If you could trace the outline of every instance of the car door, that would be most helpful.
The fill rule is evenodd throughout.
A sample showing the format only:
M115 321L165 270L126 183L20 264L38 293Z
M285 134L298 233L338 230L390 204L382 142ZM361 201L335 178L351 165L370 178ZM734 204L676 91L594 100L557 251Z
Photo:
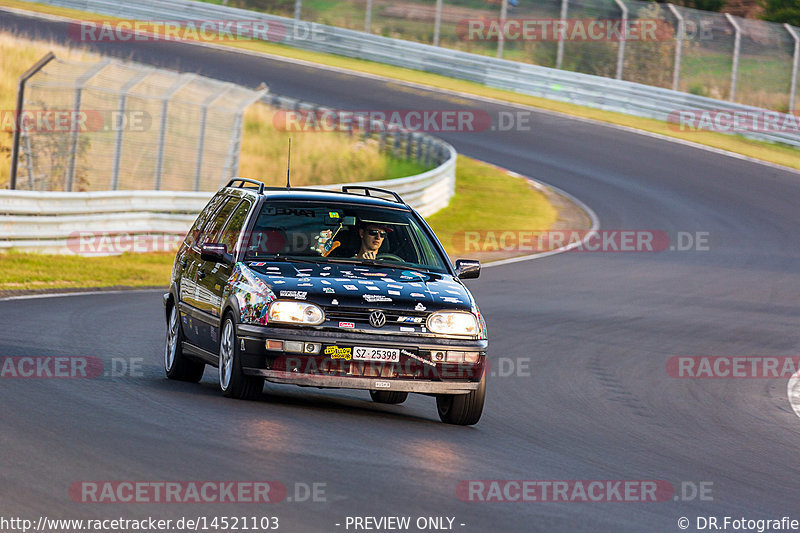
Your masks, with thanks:
M198 267L201 262L200 251L200 243L205 230L217 216L221 208L229 198L229 196L220 194L213 198L198 218L186 237L182 253L179 253L176 259L181 270L178 291L180 302L179 309L185 337L190 344L199 345L199 331L198 324L202 324L196 317L198 309L197 292L197 279Z
M197 325L198 346L212 352L216 352L218 340L218 328L222 303L222 292L233 268L233 264L211 261L203 261L198 252L196 279L196 294L195 303L198 313L199 321ZM225 244L228 248L229 253L235 253L234 249L243 225L252 205L250 200L237 201L239 198L231 198L219 211L218 215L208 226L201 238L202 244L213 243Z

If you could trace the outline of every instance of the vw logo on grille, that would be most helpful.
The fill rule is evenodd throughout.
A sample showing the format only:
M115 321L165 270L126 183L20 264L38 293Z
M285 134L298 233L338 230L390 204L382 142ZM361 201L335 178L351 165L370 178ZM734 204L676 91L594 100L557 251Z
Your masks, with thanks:
M370 314L369 319L369 323L374 327L379 328L385 325L386 319L385 314L381 311L375 311Z

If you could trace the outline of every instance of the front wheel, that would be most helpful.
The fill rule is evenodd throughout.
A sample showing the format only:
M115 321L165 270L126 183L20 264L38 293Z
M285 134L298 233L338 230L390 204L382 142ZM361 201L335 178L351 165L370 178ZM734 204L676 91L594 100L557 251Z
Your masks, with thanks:
M167 326L167 332L164 356L164 365L167 377L170 379L197 383L201 380L204 372L205 364L188 358L183 354L182 343L184 339L178 311L176 305L172 305Z
M390 404L402 404L408 397L408 392L386 391L382 391L370 390L369 392L372 400L377 403Z
M219 385L224 396L233 398L251 400L258 398L262 392L264 382L263 378L252 376L247 376L243 374L234 323L231 316L227 315L223 323L219 352Z
M486 381L486 376L484 375L481 380L479 388L467 394L451 395L441 395L437 396L437 408L439 416L442 422L458 425L473 425L477 423L481 417L485 399Z

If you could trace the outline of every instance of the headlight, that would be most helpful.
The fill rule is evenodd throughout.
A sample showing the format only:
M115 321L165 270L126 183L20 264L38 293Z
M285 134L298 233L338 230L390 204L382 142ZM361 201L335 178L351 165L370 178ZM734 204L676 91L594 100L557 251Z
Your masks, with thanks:
M434 333L458 335L478 335L478 324L477 319L473 314L468 312L448 311L440 311L430 315L427 320L427 328Z
M323 312L316 304L292 301L275 301L270 304L267 315L268 321L294 324L317 325L323 322L324 318Z

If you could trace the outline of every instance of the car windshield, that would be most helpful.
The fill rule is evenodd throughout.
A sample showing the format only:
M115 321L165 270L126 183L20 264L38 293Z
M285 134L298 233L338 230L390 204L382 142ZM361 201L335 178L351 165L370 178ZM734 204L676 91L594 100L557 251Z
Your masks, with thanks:
M320 262L349 262L433 271L440 273L447 272L446 261L426 232L409 211L350 204L309 202L266 202L262 208L249 235L245 260L262 259L291 259Z

